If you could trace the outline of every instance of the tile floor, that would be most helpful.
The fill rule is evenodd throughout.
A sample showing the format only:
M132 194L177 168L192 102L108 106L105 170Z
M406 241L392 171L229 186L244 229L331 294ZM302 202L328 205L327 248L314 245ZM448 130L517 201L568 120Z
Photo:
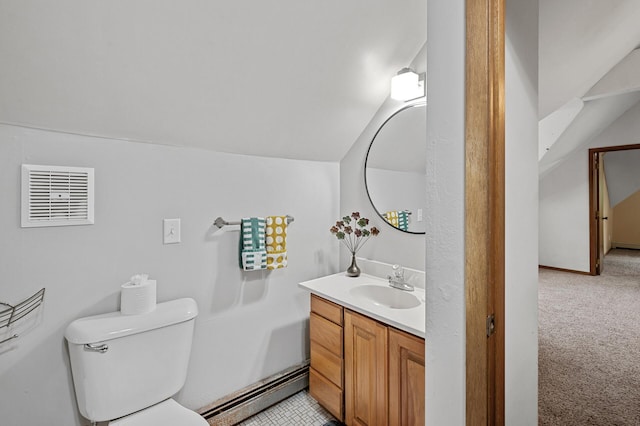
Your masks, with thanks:
M289 425L294 426L322 426L328 423L332 425L337 425L341 423L334 423L336 419L317 403L306 390L300 392L238 424L238 426L266 426L270 425L285 426Z

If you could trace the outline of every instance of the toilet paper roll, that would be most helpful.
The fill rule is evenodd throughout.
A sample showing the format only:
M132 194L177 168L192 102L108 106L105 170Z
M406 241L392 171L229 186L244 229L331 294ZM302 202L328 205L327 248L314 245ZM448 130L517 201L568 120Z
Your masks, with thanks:
M131 282L121 285L121 308L120 310L123 315L134 315L147 313L153 311L156 306L156 280L149 280L137 285Z

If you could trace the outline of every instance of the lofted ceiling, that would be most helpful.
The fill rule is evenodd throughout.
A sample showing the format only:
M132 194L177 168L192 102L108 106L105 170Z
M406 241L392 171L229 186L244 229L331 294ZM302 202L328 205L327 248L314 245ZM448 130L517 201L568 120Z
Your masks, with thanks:
M389 78L410 63L426 41L426 0L406 0L400 4L384 0L304 2L293 0L267 2L191 0L176 2L167 0L97 1L60 0L55 2L0 0L0 122L74 133L215 150L223 152L308 160L340 161L388 95ZM540 164L541 174L562 163L567 155L584 145L640 100L640 51L633 52L640 44L640 3L636 0L540 0L539 74Z
M597 136L640 101L640 50L636 50L640 45L640 2L636 0L540 0L539 33L539 72L540 172L541 176L561 164L570 154L587 145Z
M189 0L178 2L166 0L98 1L59 0L54 2L1 0L0 11L0 122L75 133L181 146L189 146L224 152L309 160L340 161L388 95L389 79L401 68L408 65L426 41L426 0L404 0L401 4L385 0L315 1L283 0L278 2Z

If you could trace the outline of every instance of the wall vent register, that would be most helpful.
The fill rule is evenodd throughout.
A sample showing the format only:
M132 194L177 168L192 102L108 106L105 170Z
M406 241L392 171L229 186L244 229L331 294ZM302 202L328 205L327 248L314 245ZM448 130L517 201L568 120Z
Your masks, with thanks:
M85 225L94 223L94 168L89 168L31 165L22 164L22 204L21 227L32 227Z

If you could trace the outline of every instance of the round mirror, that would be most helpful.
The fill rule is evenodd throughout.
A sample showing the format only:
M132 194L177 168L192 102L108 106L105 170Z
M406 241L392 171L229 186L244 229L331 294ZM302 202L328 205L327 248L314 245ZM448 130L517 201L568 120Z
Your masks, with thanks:
M426 203L426 104L422 103L408 105L397 111L383 123L376 133L369 147L365 162L365 185L370 200L375 210L388 224L396 229L409 233L424 234L426 228L423 219Z

